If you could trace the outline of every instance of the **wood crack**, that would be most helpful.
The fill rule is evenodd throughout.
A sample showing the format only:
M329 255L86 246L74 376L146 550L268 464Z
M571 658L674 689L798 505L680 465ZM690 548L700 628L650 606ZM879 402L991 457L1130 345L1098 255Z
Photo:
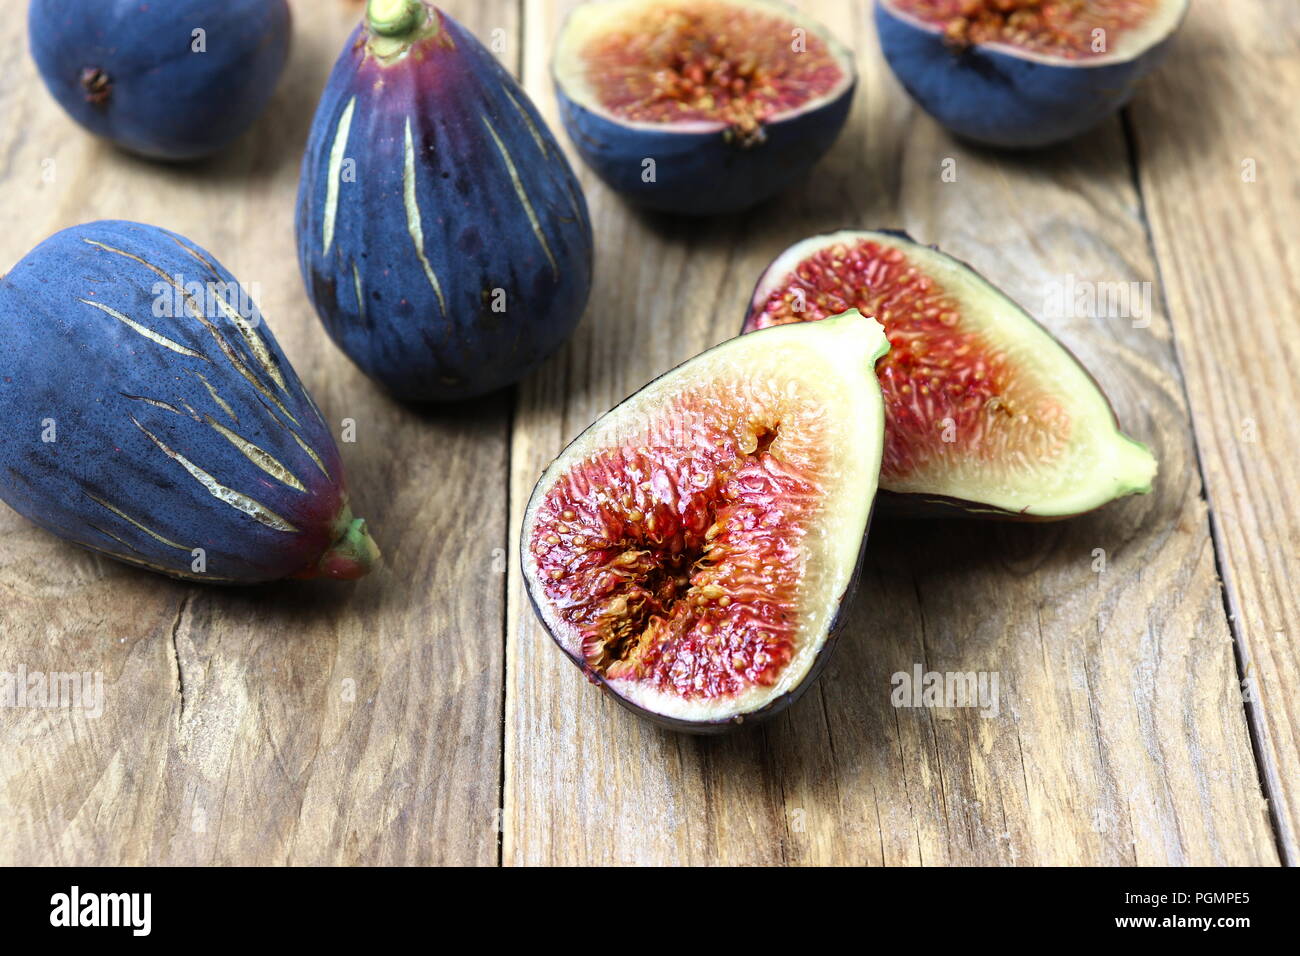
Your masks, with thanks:
M170 643L176 674L176 688L180 706L177 720L178 726L183 722L186 704L186 692L184 672L180 657L177 639L181 624L194 596L194 592L190 591L182 600L170 629Z
M1200 437L1191 418L1193 406L1185 377L1180 377L1183 404L1187 410L1191 448L1201 486L1200 495L1206 506L1206 518L1223 613L1231 640L1238 690L1244 688L1248 673L1240 621L1234 611L1232 597L1227 583L1224 556L1226 550L1218 522L1215 504L1210 497L1210 489ZM1139 168L1139 151L1130 110L1127 106L1120 114L1122 132L1137 202L1137 213L1149 247L1155 271L1155 285L1159 294L1159 306L1168 323L1170 344L1177 362L1182 366L1182 351L1171 312L1162 267L1150 221ZM1265 719L1243 692L1241 700L1257 783L1266 805L1269 825L1276 853L1283 866L1295 866L1298 862L1289 856L1282 821L1278 814L1276 800L1265 769L1267 757L1261 741L1259 728Z

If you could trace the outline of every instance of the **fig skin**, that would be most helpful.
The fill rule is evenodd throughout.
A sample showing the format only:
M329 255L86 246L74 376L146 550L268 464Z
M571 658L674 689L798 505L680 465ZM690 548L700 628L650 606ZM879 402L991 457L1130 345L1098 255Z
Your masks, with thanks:
M338 450L330 431L260 315L234 277L203 249L175 233L139 223L107 221L73 227L47 238L0 279L0 498L35 524L60 537L120 561L189 581L218 584L253 584L291 577L351 580L363 576L379 555L365 524L351 513ZM203 548L206 569L195 571L195 548Z
M823 36L836 60L850 77L844 90L808 110L763 124L764 141L756 145L740 146L722 125L707 131L690 131L635 125L595 111L577 102L564 88L556 60L552 62L552 77L565 129L581 158L609 188L640 209L682 216L699 217L736 214L778 194L808 176L815 164L830 150L846 123L856 86L856 69L852 55L829 36ZM796 10L772 5L809 30L822 29ZM655 160L655 182L643 181L643 162L649 157Z
M540 477L530 497L520 538L520 563L525 572L525 589L538 619L560 651L579 668L589 681L597 685L625 709L665 730L695 735L719 735L758 725L779 714L802 697L821 675L832 656L846 625L848 614L860 581L874 509L874 501L869 503L865 513L862 536L843 590L837 595L836 604L813 662L797 685L785 693L775 696L760 707L742 714L711 720L694 720L675 717L642 706L628 699L600 674L565 646L563 639L549 626L542 604L530 578L530 527L528 517L534 513L537 504L554 485L545 481L553 468L569 459L570 451L580 446L589 432L600 427L609 415L678 370L679 366L653 379L596 420L566 446ZM855 308L833 319L870 322L878 327L874 320L864 320ZM730 342L723 342L694 358L728 348ZM882 336L877 358L889 349ZM751 338L774 330L760 330L747 336ZM883 406L880 411L883 434Z
M85 129L129 151L150 158L171 161L195 160L221 151L246 131L268 105L287 60L292 29L287 0L165 0L148 4L133 0L30 0L28 20L30 49L48 90L70 116ZM193 51L193 29L205 30L205 51Z
M518 381L559 348L572 333L585 309L593 273L593 238L585 199L569 164L525 92L469 30L428 3L371 4L340 53L317 108L302 165L296 223L300 270L310 299L328 335L361 370L401 400L412 402L458 401L489 393ZM369 20L380 13L397 14L396 21Z
M1139 81L1161 64L1186 13L1189 0L1161 0L1162 8L1176 5L1181 8L1167 32L1145 49L1127 59L1093 65L1086 59L1075 61L1039 57L999 45L977 45L955 52L944 39L941 28L905 15L892 7L889 0L875 0L874 17L882 52L899 82L923 110L956 136L981 144L1010 149L1035 149L1067 141L1091 129L1123 107L1132 96Z
M1088 514L1117 499L1108 499L1091 508L1067 513L1041 515L1011 510L978 500L934 493L898 492L882 486L877 489L875 501L886 518L922 519L953 518L1039 523L1065 520ZM878 233L906 243L938 252L966 270L996 293L1027 322L1052 340L1083 374L1092 390L1101 398L1108 412L1111 426L1116 433L1150 453L1146 446L1127 436L1120 428L1118 417L1108 397L1094 376L1070 349L1050 332L1047 328L968 263L941 250L939 246L920 243L904 230L885 228L862 230L847 226L841 229L819 234L802 241L828 240L843 233L858 234ZM738 335L754 334L749 328L750 313L772 269L785 253L784 250L760 275L751 294Z

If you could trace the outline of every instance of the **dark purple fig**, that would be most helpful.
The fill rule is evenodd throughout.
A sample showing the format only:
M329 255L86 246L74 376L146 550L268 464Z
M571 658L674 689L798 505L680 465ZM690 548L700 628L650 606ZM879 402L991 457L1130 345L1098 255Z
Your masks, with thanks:
M853 312L824 322L773 329L725 342L667 373L615 407L575 439L541 476L525 512L521 541L523 575L538 615L560 648L594 681L603 685L622 705L671 729L702 733L726 730L778 713L807 689L828 659L854 589L880 467L884 424L881 392L871 365L888 347L879 324Z
M880 485L882 501L903 512L961 513L1036 519L1061 518L1088 511L1124 495L1149 492L1158 466L1147 447L1123 434L1104 395L1076 358L1018 305L965 264L900 233L848 230L809 238L787 249L766 269L753 294L743 331L818 320L854 307L884 324L892 349L876 366L885 400L887 427Z
M585 306L591 282L592 239L586 204L572 170L528 97L483 45L450 17L420 0L370 0L366 19L346 43L318 106L302 168L297 221L300 264L310 297L329 334L363 371L402 398L415 401L463 399L516 382L568 339Z
M686 216L737 212L768 198L804 177L833 144L847 117L855 84L854 59L820 24L788 6L768 0L599 0L576 7L562 28L552 66L564 123L576 149L602 180L634 204Z
M134 222L104 221L69 228L42 242L0 280L0 498L36 524L63 538L133 565L194 581L241 584L291 577L354 579L365 574L379 554L362 521L353 517L345 490L342 463L328 428L242 286L204 250L172 232Z
M184 160L207 156L226 147L253 123L269 102L287 59L291 33L291 16L286 0L31 0L28 25L31 51L49 91L72 118L89 131L143 156L171 160Z
M876 0L875 21L883 54L899 81L926 112L955 134L984 144L1015 148L1041 147L1073 138L1115 113L1130 99L1139 81L1160 64L1188 7L1188 0Z

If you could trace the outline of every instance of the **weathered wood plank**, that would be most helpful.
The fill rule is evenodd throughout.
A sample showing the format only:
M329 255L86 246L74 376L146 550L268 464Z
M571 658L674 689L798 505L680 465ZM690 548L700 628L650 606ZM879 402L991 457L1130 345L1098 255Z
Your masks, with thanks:
M355 586L301 585L238 591L183 586L90 556L29 526L5 508L0 518L0 670L102 672L106 704L99 720L65 710L0 710L0 861L8 863L496 863L499 784L508 395L465 408L423 413L399 406L356 372L323 334L302 291L293 239L293 212L302 146L325 77L362 7L354 0L295 3L295 52L269 113L227 154L196 167L162 167L123 155L81 134L46 94L27 55L22 16L0 24L0 51L9 65L0 89L0 268L6 268L47 234L79 221L111 217L140 219L178 230L209 249L252 289L287 354L331 421L355 420L356 443L342 445L357 511L370 519L387 561L379 572ZM516 3L457 0L443 5L483 37L502 29L510 67L518 63Z
M1128 429L1158 449L1163 473L1156 493L1059 526L881 523L874 532L866 578L838 655L814 692L766 728L715 741L676 737L643 724L586 685L537 625L513 563L508 608L504 861L508 863L1257 863L1277 860L1252 760L1179 375L1158 294L1146 329L1125 316L1062 318L1048 323L1098 375ZM511 535L515 537L532 484L548 460L592 419L655 375L736 331L753 282L769 259L793 240L845 225L901 226L973 263L1036 312L1053 285L1067 279L1151 283L1155 276L1119 122L1066 149L1033 157L1002 157L957 145L914 111L878 56L867 0L852 3L800 3L859 51L860 86L850 127L810 183L735 219L686 224L634 213L584 172L599 240L593 304L570 348L521 389L512 446ZM918 665L937 671L994 671L1000 676L1000 714L984 720L971 711L894 709L890 676ZM569 2L526 3L524 81L553 124L558 123L547 70L548 49ZM940 181L944 158L956 159L957 182ZM1105 550L1105 573L1093 572L1097 548Z
M1300 218L1300 172L1297 168L1296 102L1300 95L1300 7L1276 1L1193 7L1179 50L1132 109L1141 182L1196 431L1221 568L1233 620L1263 777L1286 860L1300 861L1300 576L1300 423L1293 411L1300 403L1295 369L1300 358L1300 288L1297 284L1296 225Z

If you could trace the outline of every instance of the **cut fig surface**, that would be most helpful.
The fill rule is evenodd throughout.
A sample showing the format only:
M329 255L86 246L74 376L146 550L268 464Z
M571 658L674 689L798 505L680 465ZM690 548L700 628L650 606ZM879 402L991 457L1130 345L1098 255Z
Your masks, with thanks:
M768 0L589 0L574 7L556 38L552 68L562 120L578 153L607 186L638 207L675 215L700 216L732 214L751 207L803 180L840 135L848 116L856 80L854 59L825 26L791 7Z
M607 0L580 6L561 37L560 78L567 92L584 105L632 124L718 128L754 132L762 124L799 111L844 91L854 78L843 57L820 32L807 30L795 11L764 0Z
M1098 61L1128 55L1151 44L1151 38L1164 35L1181 14L1180 5L1166 0L887 0L891 9L942 30L945 40L956 49L977 45L998 45L1028 55L1061 60Z
M777 257L757 285L744 326L745 331L818 320L854 307L878 319L885 327L892 349L876 366L885 400L887 423L880 487L909 497L911 504L957 506L968 512L1039 518L1063 517L1090 510L1124 494L1149 492L1157 465L1147 448L1121 433L1107 400L1075 357L1013 302L966 265L930 247L893 233L845 231L804 240Z
M819 323L773 329L722 344L669 372L620 404L579 436L541 476L525 514L521 543L524 575L538 614L557 643L585 672L633 709L675 728L706 733L782 709L815 676L830 649L842 606L853 585L875 491L883 440L884 411L872 364L888 348L879 324L854 313Z
M1107 121L1131 99L1142 80L1171 53L1174 38L1187 11L1189 0L875 0L874 18L881 51L897 79L919 106L953 134L982 144L1013 149L1034 149L1065 142Z

